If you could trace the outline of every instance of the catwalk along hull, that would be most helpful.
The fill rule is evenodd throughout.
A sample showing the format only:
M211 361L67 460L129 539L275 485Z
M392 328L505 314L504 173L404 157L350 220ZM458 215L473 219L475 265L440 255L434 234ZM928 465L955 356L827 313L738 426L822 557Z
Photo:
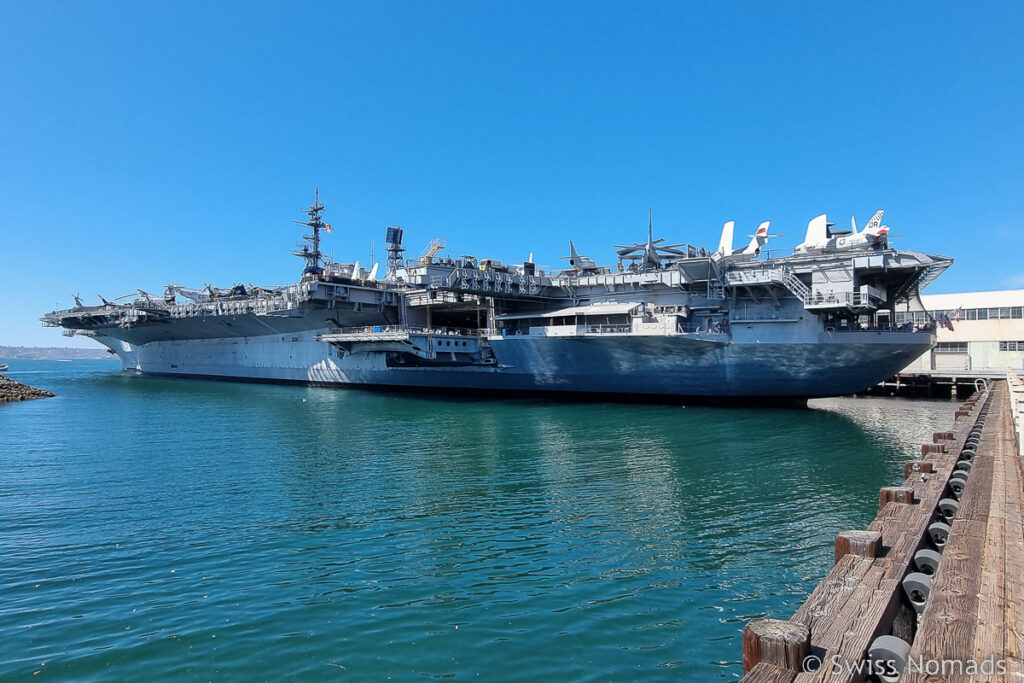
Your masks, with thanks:
M635 395L708 398L819 397L858 392L890 376L932 347L932 333L822 332L802 340L766 341L729 341L727 335L713 335L700 339L684 336L591 335L575 337L495 336L487 341L494 359L487 365L439 361L415 366L396 364L394 355L378 351L346 351L318 340L319 330L297 332L284 338L279 334L245 337L156 342L134 346L100 334L96 338L119 354L126 369L148 374L304 383L319 385L437 390L450 389Z

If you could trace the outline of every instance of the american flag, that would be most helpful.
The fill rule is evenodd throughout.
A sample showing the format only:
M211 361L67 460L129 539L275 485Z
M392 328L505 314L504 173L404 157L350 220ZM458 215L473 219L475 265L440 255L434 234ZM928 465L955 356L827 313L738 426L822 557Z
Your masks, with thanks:
M328 233L333 233L333 227L328 223L324 223L324 230Z
M961 321L963 313L962 305L956 309L952 311L950 318L954 321Z
M951 331L955 330L949 317L944 314L940 314L936 319L936 321L940 327L944 327Z

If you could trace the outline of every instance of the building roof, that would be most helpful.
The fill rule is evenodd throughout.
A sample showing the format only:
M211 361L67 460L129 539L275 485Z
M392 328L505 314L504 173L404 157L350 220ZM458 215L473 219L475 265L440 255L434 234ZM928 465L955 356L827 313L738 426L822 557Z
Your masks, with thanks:
M1017 306L1024 306L1024 289L1015 289L1011 290L1002 290L941 294L924 294L920 297L926 309L933 310L954 309L958 307L969 308L979 308Z

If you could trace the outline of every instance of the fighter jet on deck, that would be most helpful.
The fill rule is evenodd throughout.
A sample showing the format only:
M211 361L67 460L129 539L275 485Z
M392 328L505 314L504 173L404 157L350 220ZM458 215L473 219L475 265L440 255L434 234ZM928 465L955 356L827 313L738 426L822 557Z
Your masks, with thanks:
M595 273L599 270L595 261L588 257L578 253L574 245L573 241L570 240L570 255L566 257L559 257L562 259L567 259L571 267L583 273Z
M757 258L770 237L775 237L779 235L768 235L770 221L763 221L752 236L750 234L751 240L746 247L734 251L732 246L735 221L729 221L724 224L718 249L712 256L715 260L745 261Z
M830 231L834 224L828 222L825 214L816 217L809 222L804 242L795 247L794 254L809 254L845 250L868 247L875 248L885 248L887 244L887 238L890 228L881 224L884 209L875 213L861 232L857 232L855 219L851 218L851 230L849 234L835 235Z

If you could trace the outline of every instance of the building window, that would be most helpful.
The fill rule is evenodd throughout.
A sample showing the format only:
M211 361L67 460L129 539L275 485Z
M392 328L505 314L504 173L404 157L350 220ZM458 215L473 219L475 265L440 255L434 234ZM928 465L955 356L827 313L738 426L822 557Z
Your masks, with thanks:
M967 352L967 342L938 342L935 347L935 351L941 353L951 353L955 352L960 353Z
M1000 341L999 344L999 351L1024 351L1024 341Z
M996 319L1024 319L1024 307L1016 307L982 308L974 308L962 309L961 320L970 321ZM896 320L897 324L902 321L913 320L917 322L924 322L924 312L917 311L915 312L897 313ZM944 314L952 319L952 310L939 309L928 311L934 319Z

